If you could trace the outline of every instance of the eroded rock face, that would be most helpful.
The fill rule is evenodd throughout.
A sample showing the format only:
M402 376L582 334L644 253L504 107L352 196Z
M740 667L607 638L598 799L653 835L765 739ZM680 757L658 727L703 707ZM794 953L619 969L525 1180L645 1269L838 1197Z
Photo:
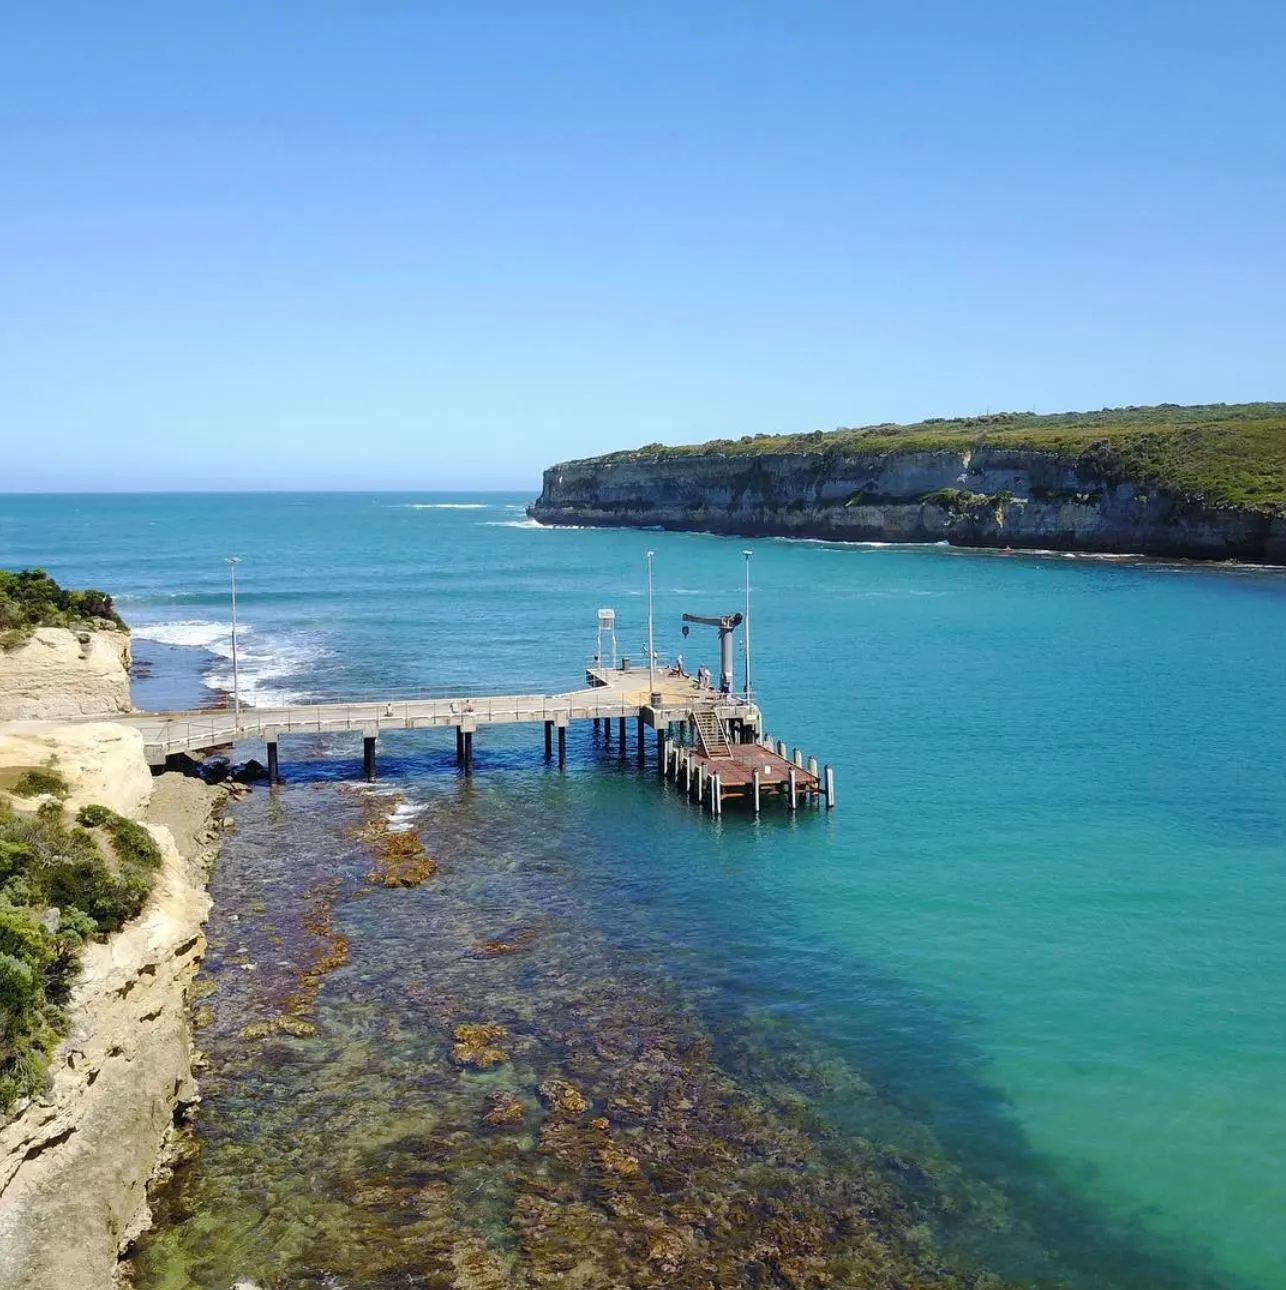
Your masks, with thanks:
M129 658L129 636L117 631L76 632L61 628L41 628L24 644L12 650L0 650L0 720L58 720L89 716L107 716L130 711Z
M63 725L48 721L15 721L0 727L0 769L48 767L57 771L70 787L65 804L72 809L95 802L133 819L147 806L153 790L153 778L145 758L143 737L137 729L109 722Z
M1266 510L1212 504L1140 484L1101 476L1088 464L1043 451L1004 446L932 452L724 454L716 452L669 456L639 454L562 463L545 471L542 492L528 512L541 523L665 528L860 541L949 542L953 545L1065 550L1286 563L1286 516Z
M198 856L199 810L193 805L194 829L185 860L167 826L146 823L161 850L163 863L151 899L139 917L105 942L88 945L68 1010L70 1030L52 1059L50 1090L0 1126L0 1290L105 1290L113 1284L119 1251L149 1222L146 1188L183 1108L196 1100L185 995L204 950L203 926L209 906ZM50 756L69 785L69 806L98 802L137 819L148 805L153 783L137 730L104 723L64 726L29 721L0 728L0 765L42 765ZM205 789L205 820L214 801L214 790Z
M111 1286L119 1251L150 1221L145 1189L179 1109L197 1099L184 997L205 948L202 928L210 898L191 879L167 829L149 825L163 852L163 870L152 899L141 917L105 943L86 947L82 976L71 1001L72 1027L54 1059L52 1090L0 1129L0 1286L5 1290L91 1290Z

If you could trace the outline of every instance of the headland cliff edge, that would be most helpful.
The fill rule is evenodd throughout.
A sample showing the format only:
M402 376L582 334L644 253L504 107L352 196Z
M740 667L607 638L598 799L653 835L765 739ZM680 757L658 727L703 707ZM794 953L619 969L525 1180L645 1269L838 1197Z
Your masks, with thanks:
M542 492L527 510L541 524L640 527L861 542L942 543L967 547L1028 549L1286 564L1286 403L1137 408L1047 416L1013 413L787 436L760 436L681 447L650 446L557 464L544 472Z

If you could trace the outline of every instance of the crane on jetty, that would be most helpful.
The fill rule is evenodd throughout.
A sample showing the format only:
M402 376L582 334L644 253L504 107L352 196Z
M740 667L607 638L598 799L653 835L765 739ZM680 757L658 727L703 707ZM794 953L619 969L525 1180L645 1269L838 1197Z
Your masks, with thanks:
M788 757L785 743L765 735L759 705L732 688L733 631L744 621L741 613L717 617L683 616L685 635L691 622L717 627L720 643L720 682L717 688L685 672L681 664L644 670L632 668L628 657L617 661L614 612L599 610L599 649L585 674L585 687L560 693L475 693L464 690L262 708L242 702L236 707L133 714L113 719L140 729L150 765L160 768L172 757L224 747L243 740L260 740L266 745L268 778L279 782L279 743L285 736L361 732L365 778L375 780L377 738L392 730L454 729L457 763L465 775L473 774L475 733L491 726L543 723L545 760L552 761L556 739L558 767L566 767L568 727L587 720L610 748L615 725L620 758L627 758L628 723L635 725L635 754L640 765L647 761L647 730L654 732L656 770L718 816L727 800L744 801L758 813L763 796L782 796L791 811L808 802L834 806L834 775L829 766L819 770L815 757L805 761L797 747ZM611 663L603 646L607 634Z

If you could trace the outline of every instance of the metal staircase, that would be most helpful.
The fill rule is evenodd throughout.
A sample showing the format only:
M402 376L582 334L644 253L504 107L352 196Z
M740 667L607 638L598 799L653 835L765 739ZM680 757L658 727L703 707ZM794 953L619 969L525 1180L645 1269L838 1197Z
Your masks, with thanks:
M706 756L712 759L720 758L729 759L733 757L732 749L722 722L714 711L702 710L695 713L695 723L702 750Z

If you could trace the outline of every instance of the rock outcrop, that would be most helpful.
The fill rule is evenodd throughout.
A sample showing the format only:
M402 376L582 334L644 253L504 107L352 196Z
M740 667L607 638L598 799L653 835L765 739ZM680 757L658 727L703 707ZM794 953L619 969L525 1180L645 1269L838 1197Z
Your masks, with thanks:
M983 446L957 450L856 452L833 451L633 453L561 463L545 471L541 496L527 509L531 517L545 524L644 527L857 541L944 542L963 546L1044 549L1286 563L1286 515L1279 509L1219 505L1096 470L1091 458L1006 446Z
M104 943L89 944L69 1008L70 1031L53 1058L51 1089L0 1127L0 1290L106 1290L113 1282L119 1253L149 1222L146 1189L182 1109L196 1098L185 993L204 951L203 925L209 907L200 864L182 856L168 827L148 822L164 858L154 891L142 915ZM0 762L11 765L29 763L33 751L55 756L59 772L71 784L71 802L97 801L138 817L146 806L151 779L137 731L110 725L4 727L0 732Z
M0 653L0 720L60 720L90 716L104 717L130 711L129 636L119 631L74 631L63 628L38 628L26 643Z

